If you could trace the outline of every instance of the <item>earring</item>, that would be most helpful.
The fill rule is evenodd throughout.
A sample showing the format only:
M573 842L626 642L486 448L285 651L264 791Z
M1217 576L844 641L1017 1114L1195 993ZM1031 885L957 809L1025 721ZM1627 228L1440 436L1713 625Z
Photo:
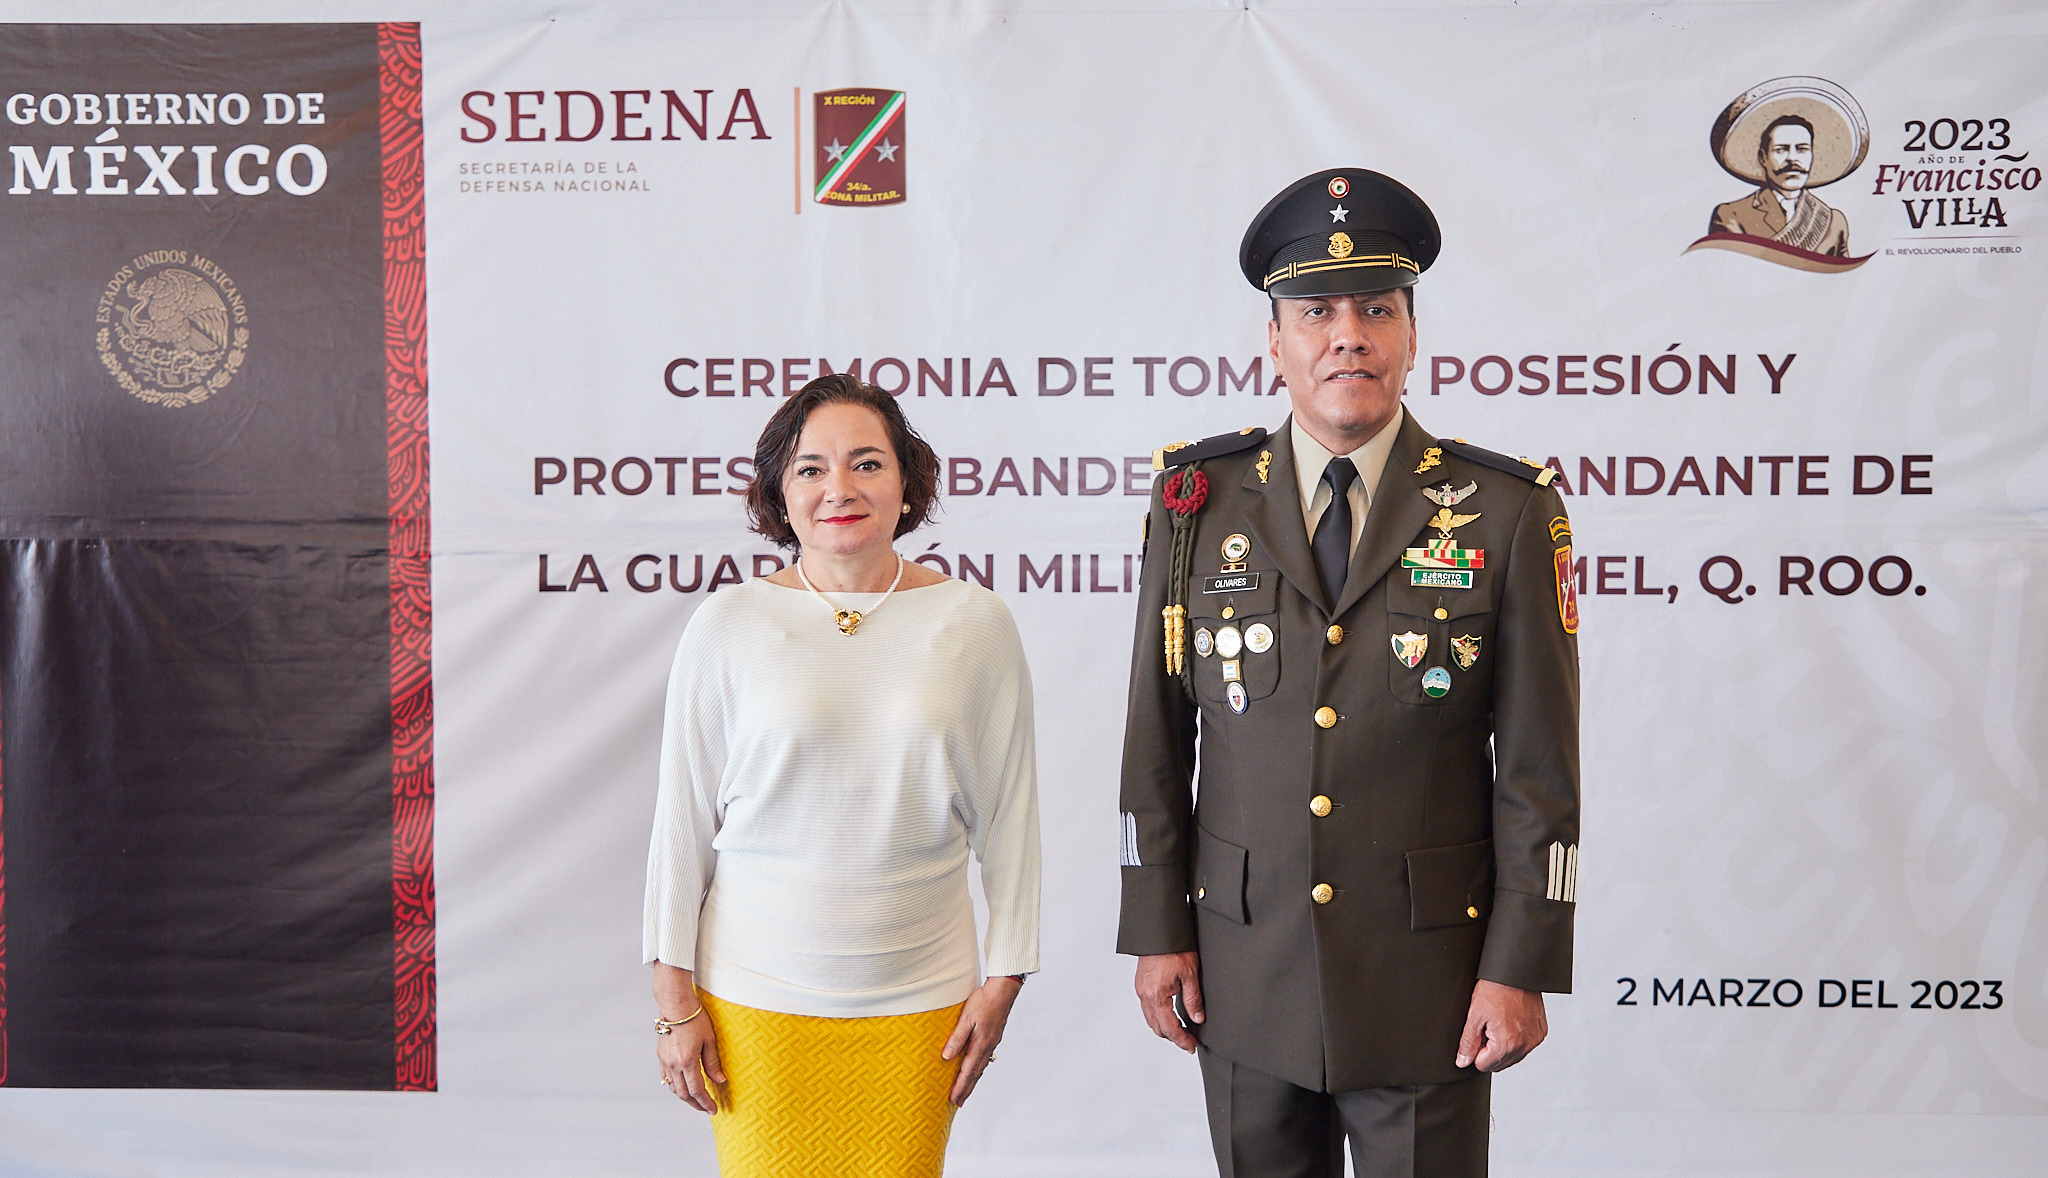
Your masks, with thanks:
M910 513L911 509L910 504L904 503L901 507L901 513L906 515Z

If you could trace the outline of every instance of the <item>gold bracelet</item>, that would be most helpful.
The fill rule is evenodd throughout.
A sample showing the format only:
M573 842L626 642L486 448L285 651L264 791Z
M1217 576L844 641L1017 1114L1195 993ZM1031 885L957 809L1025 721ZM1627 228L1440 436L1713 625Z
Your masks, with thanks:
M700 1004L699 1009L683 1019L671 1020L658 1017L654 1020L657 1035L664 1035L671 1034L674 1028L684 1025L693 1020L703 1013L704 1007Z

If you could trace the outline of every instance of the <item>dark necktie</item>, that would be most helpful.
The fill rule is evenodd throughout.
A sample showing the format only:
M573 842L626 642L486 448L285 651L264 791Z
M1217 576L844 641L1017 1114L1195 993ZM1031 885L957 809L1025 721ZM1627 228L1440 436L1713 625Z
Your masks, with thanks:
M1333 609L1344 587L1350 556L1352 513L1347 490L1359 472L1348 456L1332 457L1321 480L1332 488L1332 497L1313 534L1312 549L1330 604Z

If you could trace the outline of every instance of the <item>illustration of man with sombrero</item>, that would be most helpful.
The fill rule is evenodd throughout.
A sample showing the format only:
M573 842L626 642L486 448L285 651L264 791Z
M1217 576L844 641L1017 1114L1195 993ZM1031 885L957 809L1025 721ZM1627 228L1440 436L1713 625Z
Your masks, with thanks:
M1820 78L1790 77L1770 80L1745 92L1720 113L1709 138L1714 156L1726 171L1759 187L1748 196L1715 206L1706 236L1690 246L1729 249L1765 260L1812 271L1831 272L1855 268L1868 258L1850 257L1848 217L1817 198L1812 190L1848 176L1864 161L1870 138L1862 109L1844 89Z

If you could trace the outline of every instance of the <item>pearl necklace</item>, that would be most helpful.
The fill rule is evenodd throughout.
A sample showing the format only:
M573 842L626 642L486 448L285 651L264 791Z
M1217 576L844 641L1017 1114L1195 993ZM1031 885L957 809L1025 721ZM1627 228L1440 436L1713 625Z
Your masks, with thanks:
M900 583L907 564L899 554L896 576L879 601L865 612L839 608L809 581L803 569L800 557L796 563L796 571L802 585L833 610L833 619L842 635L852 636L864 619L880 609L895 591Z

